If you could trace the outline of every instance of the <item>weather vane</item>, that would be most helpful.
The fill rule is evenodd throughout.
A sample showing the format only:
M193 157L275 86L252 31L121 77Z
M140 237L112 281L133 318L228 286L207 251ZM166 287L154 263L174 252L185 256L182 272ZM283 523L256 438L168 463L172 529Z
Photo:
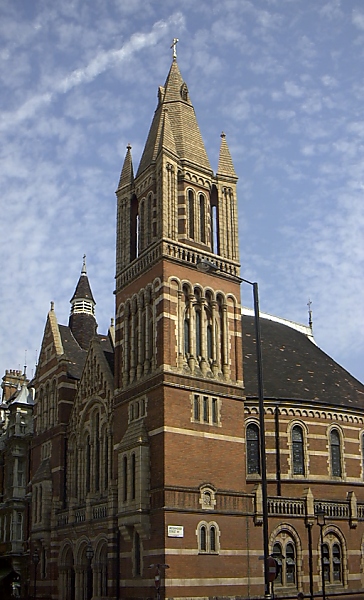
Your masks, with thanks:
M171 47L172 50L173 48L173 59L174 61L177 57L177 52L176 50L177 44L179 40L176 38L174 38Z

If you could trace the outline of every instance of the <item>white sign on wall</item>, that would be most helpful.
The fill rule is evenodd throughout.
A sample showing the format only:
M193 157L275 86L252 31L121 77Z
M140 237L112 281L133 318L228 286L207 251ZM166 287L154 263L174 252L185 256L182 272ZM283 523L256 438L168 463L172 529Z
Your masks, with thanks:
M172 537L183 538L184 536L184 528L185 527L181 526L168 525L168 537Z

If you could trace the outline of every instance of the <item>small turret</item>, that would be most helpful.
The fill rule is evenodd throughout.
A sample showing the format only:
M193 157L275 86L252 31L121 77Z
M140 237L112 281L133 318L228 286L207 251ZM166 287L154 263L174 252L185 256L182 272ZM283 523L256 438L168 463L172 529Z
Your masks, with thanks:
M91 340L96 333L97 327L95 316L95 307L96 303L93 297L87 274L86 265L86 256L84 255L83 260L83 264L80 277L71 301L71 311L69 321L69 326L74 336L81 348L87 350Z

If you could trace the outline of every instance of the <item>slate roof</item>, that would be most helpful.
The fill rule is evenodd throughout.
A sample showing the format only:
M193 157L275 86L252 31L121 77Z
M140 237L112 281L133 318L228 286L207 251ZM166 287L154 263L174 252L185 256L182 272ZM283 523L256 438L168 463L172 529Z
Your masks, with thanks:
M260 318L262 348L264 397L268 399L284 399L313 401L319 403L356 408L364 410L364 385L352 376L317 346L303 333L287 325L264 318ZM244 380L246 397L257 397L257 376L254 316L243 315L243 324Z
M87 351L82 349L72 334L70 327L63 325L58 325L63 347L65 357L69 362L68 369L68 373L71 378L80 379L86 358L87 354Z
M100 346L103 352L111 373L114 374L114 350L110 340L109 336L100 334L96 337L98 337L100 342Z

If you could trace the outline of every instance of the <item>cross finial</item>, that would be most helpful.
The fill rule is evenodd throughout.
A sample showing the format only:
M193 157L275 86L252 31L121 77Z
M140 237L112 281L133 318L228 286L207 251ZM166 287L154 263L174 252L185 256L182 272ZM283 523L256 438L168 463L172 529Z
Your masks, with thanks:
M309 320L309 326L311 330L313 325L312 320L312 312L311 308L312 302L309 298L309 300L307 304L308 308Z
M176 38L174 38L171 47L172 50L173 48L173 60L176 60L177 56L177 52L176 50L177 44L179 40Z
M83 257L83 264L82 268L81 273L82 274L86 275L87 274L86 265L86 254L84 254Z

